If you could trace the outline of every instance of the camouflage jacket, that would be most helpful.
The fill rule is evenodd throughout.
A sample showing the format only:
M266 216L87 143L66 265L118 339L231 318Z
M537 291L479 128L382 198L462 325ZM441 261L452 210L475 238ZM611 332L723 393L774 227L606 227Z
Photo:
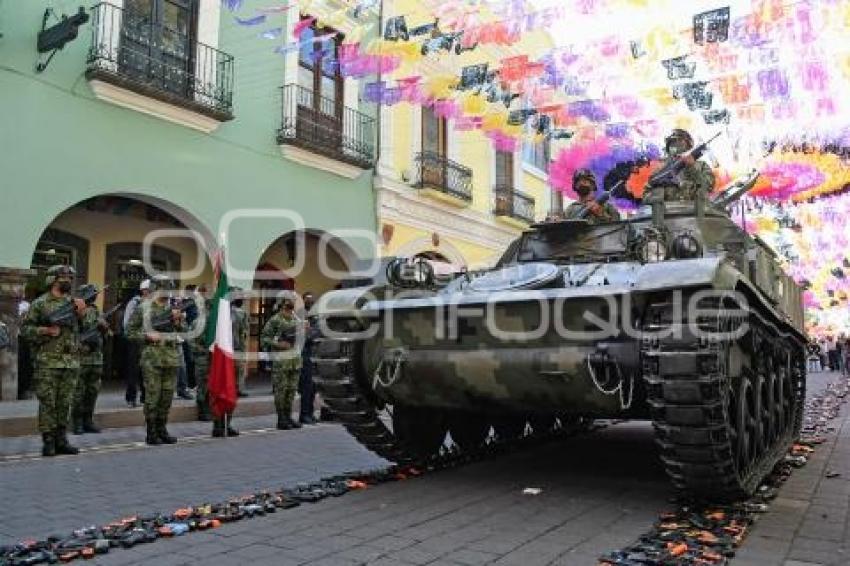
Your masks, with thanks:
M179 341L172 336L155 343L147 341L144 320L146 316L151 318L159 316L164 312L170 312L171 308L169 304L162 305L152 299L146 299L140 303L139 307L135 309L130 319L127 331L128 338L142 345L140 364L158 367L177 367L181 366L182 351ZM182 324L175 327L175 331L183 330Z
M34 300L24 320L21 333L28 341L34 351L36 368L80 368L79 324L71 326L60 326L60 334L56 337L38 334L38 328L50 325L48 317L52 312L66 304L70 299L65 297L55 297L48 292Z
M619 211L609 202L600 205L601 209L598 214L591 213L586 216L586 220L593 224L604 222L616 221L620 219ZM564 214L566 219L577 219L580 213L584 210L585 206L591 204L593 200L588 202L580 201L572 202L566 209Z
M296 351L294 355L280 356L280 354L285 353L289 354L292 350L282 350L278 349L277 344L282 338L280 337L285 333L295 331L299 325L303 324L301 319L294 315L287 318L282 312L278 312L265 324L260 337L261 348L265 351L279 355L278 359L272 359L275 369L299 369L302 364L302 359L300 353Z
M103 345L102 336L98 329L96 337L94 342L81 342L81 356L80 361L81 365L103 365ZM95 305L87 305L86 309L81 322L80 330L81 334L97 329L100 316L99 308Z
M700 191L705 197L710 193L714 186L715 179L714 174L707 163L700 161L696 161L693 165L685 166L675 177L675 182L658 187L659 189L663 188L664 192L664 199L666 202L675 201L694 201ZM672 158L667 158L661 165L662 168L667 165Z
M189 344L193 357L201 357L209 354L209 348L206 343L206 333L207 323L210 319L210 314L211 300L204 300L204 308L203 313L199 312L192 322L191 327L191 332L193 336Z
M231 306L231 315L233 338L233 342L234 350L238 352L244 352L247 345L249 330L249 324L247 312L241 307Z

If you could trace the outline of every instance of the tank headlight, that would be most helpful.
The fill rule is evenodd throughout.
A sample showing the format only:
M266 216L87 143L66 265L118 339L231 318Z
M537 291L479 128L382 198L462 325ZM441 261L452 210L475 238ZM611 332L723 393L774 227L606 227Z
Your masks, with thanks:
M671 247L671 256L678 259L688 259L697 258L702 256L702 248L698 240L690 234L680 234L674 238Z
M643 263L652 263L664 261L666 258L666 244L661 238L654 236L646 238L639 248L640 258Z

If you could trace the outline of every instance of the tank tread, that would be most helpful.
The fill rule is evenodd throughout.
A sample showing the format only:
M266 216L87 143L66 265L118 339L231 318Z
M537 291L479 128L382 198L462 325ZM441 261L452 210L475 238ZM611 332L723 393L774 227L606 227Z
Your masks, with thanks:
M751 494L785 452L799 433L804 395L804 380L797 376L798 385L794 391L795 420L745 468L739 464L730 419L729 404L733 379L725 369L732 340L720 341L702 339L689 330L674 340L645 335L641 344L641 361L656 438L666 472L676 487L697 498L734 499ZM751 310L749 318L751 329L746 340L764 340L763 351L754 342L749 350L754 356L790 356L792 371L800 372L804 369L794 361L795 338L776 340L776 335L786 334ZM672 312L672 303L661 302L649 306L644 330L648 332L660 330L670 324L683 329L688 327L683 314ZM715 316L701 318L697 325L702 329L719 333L737 319L728 316L718 304ZM745 375L735 379L750 379Z

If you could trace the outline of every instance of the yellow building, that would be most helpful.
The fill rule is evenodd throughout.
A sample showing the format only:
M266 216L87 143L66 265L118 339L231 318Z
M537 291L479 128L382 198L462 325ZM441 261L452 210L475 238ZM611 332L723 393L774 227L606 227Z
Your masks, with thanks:
M548 186L546 170L549 159L549 140L524 134L522 148L512 153L496 151L492 142L480 129L457 129L456 120L436 117L434 109L417 104L403 102L381 109L380 154L374 183L377 199L379 242L379 256L422 256L449 262L459 267L479 268L491 265L518 235L533 222L544 219L550 210L561 205ZM487 63L497 69L503 59L526 54L531 60L553 45L549 36L535 31L511 47L484 45L459 55L452 53L425 57L394 72L389 80L420 74L424 83L442 76L459 76L464 66ZM403 14L410 27L433 21L433 15L420 2L403 0L384 3L384 22ZM482 115L497 109L505 113L505 105L488 103L479 97ZM453 92L455 98L462 100L471 94ZM515 109L521 106L520 98L510 108Z

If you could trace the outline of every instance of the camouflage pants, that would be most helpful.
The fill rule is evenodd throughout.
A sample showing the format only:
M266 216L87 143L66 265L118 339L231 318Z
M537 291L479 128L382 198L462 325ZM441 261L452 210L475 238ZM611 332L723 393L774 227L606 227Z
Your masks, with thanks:
M290 369L273 368L272 375L272 385L276 411L279 418L291 418L292 406L299 378L300 368Z
M237 389L240 393L246 391L246 363L243 361L234 361L237 377Z
M35 393L39 402L38 423L39 432L44 433L67 427L70 409L79 371L77 368L36 368L34 374Z
M210 412L208 394L208 383L209 363L210 357L208 352L201 354L196 354L193 359L195 368L196 392L196 403L199 414L207 414Z
M79 374L73 398L73 415L76 417L83 417L91 415L94 411L96 402L101 386L103 371L103 365L82 365Z
M177 377L178 367L167 367L142 364L142 372L145 390L144 414L147 422L159 422L163 424L167 421L174 394Z

